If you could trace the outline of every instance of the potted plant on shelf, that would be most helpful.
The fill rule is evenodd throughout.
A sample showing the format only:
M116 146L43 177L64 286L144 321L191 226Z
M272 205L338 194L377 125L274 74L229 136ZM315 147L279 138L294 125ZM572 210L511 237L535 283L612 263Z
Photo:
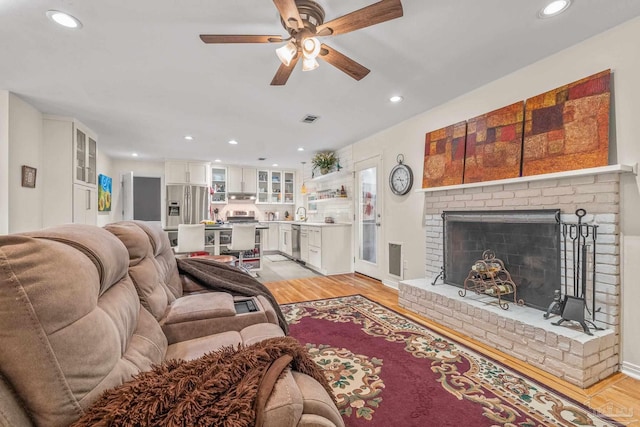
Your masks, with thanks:
M338 164L338 158L336 157L334 152L320 152L316 153L312 159L312 163L315 169L319 169L321 174L323 175L327 173Z

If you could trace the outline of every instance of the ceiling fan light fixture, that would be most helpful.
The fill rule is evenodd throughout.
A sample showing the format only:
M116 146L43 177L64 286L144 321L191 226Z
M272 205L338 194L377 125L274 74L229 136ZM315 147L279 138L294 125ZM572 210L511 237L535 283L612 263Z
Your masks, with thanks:
M291 40L280 48L276 49L276 53L281 62L286 66L290 65L297 52L297 48L293 40Z
M318 68L319 64L317 60L314 58L310 58L304 57L302 63L302 71L311 71L317 68Z
M319 53L321 48L321 44L317 38L313 37L308 37L303 40L302 47L303 54L305 58L311 59L315 59Z

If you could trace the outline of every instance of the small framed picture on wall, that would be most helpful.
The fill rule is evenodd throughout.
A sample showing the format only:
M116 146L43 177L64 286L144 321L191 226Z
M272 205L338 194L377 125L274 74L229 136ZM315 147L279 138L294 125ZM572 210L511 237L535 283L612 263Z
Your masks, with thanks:
M23 165L22 168L22 187L35 188L36 182L36 175L37 169L29 166Z

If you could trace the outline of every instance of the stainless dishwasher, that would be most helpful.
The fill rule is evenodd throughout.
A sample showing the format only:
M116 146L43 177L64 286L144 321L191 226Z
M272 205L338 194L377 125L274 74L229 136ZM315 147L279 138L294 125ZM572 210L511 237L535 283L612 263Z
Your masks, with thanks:
M294 260L301 260L300 241L300 225L296 224L292 224L291 227L292 232L291 241L292 256Z

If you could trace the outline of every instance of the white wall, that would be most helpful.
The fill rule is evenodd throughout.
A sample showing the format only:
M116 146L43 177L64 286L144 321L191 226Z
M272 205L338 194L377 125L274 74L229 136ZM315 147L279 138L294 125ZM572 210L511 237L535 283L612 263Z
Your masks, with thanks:
M8 234L9 230L9 92L5 90L0 90L0 234Z
M15 95L10 93L9 98L9 190L9 232L13 233L37 229L42 227L42 164L43 118L42 113ZM21 187L21 174L22 164L36 168L41 174L36 173L36 188Z
M531 65L386 130L354 144L354 162L369 156L378 149L383 153L385 177L395 164L396 155L401 152L416 175L414 188L421 188L425 133L476 116L610 68L613 73L611 163L636 164L640 159L640 144L637 140L640 133L640 80L637 75L640 68L640 54L637 48L637 41L640 37L640 17ZM417 232L422 225L424 194L412 193L403 197L393 196L387 185L384 190L385 210L384 229L385 241L401 241L406 243L408 251L405 255L409 265L405 273L406 278L424 277L424 233ZM630 326L640 324L640 311L632 308L640 299L640 281L626 273L633 269L623 267L624 317L622 344L623 361L634 366L640 366L640 339L634 336ZM637 213L640 209L639 180L634 176L623 176L621 187L621 231L630 241L640 236L640 223L637 219ZM623 247L627 263L640 258L640 248L630 244Z

